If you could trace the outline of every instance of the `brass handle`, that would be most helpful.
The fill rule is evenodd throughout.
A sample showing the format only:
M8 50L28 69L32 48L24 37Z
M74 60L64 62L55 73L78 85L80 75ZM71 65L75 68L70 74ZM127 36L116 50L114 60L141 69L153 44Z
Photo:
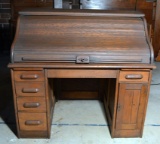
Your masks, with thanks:
M22 91L24 93L36 93L40 90L37 88L23 88Z
M143 75L139 74L129 74L124 77L127 79L142 79L143 77Z
M36 108L40 106L40 103L36 102L38 103L24 103L23 106L25 108Z
M29 74L31 75L27 74L23 74L19 77L22 79L37 79L38 77L38 75L36 74Z
M41 123L41 121L39 120L27 120L26 122L25 120L25 125L40 125Z

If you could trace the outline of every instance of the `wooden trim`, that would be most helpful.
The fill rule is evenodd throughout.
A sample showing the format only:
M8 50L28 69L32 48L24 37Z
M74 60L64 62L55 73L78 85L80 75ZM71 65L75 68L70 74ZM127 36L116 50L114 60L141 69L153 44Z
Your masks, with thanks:
M13 92L12 90L13 94L14 106L15 113L16 123L17 133L17 135L20 139L20 133L19 126L18 113L17 100L17 98L15 90L15 85L14 76L14 72L11 68L11 76L12 82L12 86Z
M68 70L64 69L60 69L50 70L51 69L47 70L47 77L50 78L116 78L117 76L117 70L78 70L72 69Z
M144 26L146 35L146 39L150 49L150 59L151 65L154 61L154 53L153 48L149 39L148 33L147 24L146 26L147 23L145 18L143 18Z
M51 115L50 110L50 105L49 102L50 104L49 99L50 101L49 96L49 88L50 90L49 86L49 82L47 76L46 78L47 74L46 69L45 71L45 82L44 80L45 88L45 101L47 110L46 114L47 120L47 137L50 138L51 128L51 126L50 113Z
M81 9L75 9L77 10L73 9L72 10L68 9L70 10L64 9L66 10L56 9L48 9L42 8L44 9L37 9L37 11L34 10L36 9L30 9L23 11L19 12L20 15L48 15L65 16L86 16L84 17L91 16L104 16L105 18L105 16L109 17L107 16L116 17L144 17L144 14L140 12L136 11L126 11L128 12L124 11L112 10L106 11L108 10L95 10L87 9L89 10ZM107 13L105 12L107 11Z
M111 134L111 137L114 138L115 138L115 134L116 132L115 128L116 124L116 120L117 108L119 93L118 95L119 91L119 83L120 71L118 71L118 73L116 81L115 95L114 108L114 112L112 120Z
M160 49L160 0L157 0L156 9L155 25L154 38L154 42L153 43L155 56L157 56L158 52ZM160 59L159 56L160 58L159 54L156 60ZM160 55L160 52L159 53Z
M15 36L13 42L11 46L11 51L10 49L11 53L10 51L11 62L14 62L13 58L14 56L13 52L14 54L13 50L14 52L14 47L18 37L20 24L20 18L18 17L17 23Z
M148 103L150 92L150 87L152 79L152 71L150 71L149 77L148 88L148 92L147 92L145 106L144 111L143 116L144 114L143 118L141 130L141 133L140 134L142 138L144 126L146 116Z
M93 69L91 68L98 69L104 69L108 68L113 69L120 69L118 68L125 69L154 69L157 67L153 64L126 64L128 63L124 64L82 64L66 63L39 63L41 64L37 63L11 63L7 66L10 68L14 68L14 70L18 68L22 69L23 68L42 68L40 69L47 68L64 69L71 69L69 68L78 69L84 69L82 68L89 69Z

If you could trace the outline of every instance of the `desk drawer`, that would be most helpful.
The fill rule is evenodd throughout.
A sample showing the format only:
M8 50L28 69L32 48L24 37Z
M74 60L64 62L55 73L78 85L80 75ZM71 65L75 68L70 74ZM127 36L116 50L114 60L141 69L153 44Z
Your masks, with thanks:
M119 81L122 82L148 82L149 80L149 72L137 71L121 71L120 74Z
M42 130L43 131L47 130L47 124L46 117L46 113L23 113L19 112L18 115L19 120L19 124L20 130L29 131L38 131Z
M43 97L18 97L17 100L18 111L29 111L42 112L46 112L46 107L45 98Z
M43 71L15 71L14 73L14 77L15 81L44 81L44 75Z
M44 83L42 82L15 82L16 92L17 96L45 96Z

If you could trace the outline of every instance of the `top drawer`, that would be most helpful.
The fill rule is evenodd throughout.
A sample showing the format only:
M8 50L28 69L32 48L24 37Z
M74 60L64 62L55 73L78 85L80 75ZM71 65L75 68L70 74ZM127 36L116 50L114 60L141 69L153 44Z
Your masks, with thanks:
M149 72L139 71L121 71L120 73L119 82L148 82L149 80Z
M42 71L14 71L14 77L15 81L44 81L44 72Z

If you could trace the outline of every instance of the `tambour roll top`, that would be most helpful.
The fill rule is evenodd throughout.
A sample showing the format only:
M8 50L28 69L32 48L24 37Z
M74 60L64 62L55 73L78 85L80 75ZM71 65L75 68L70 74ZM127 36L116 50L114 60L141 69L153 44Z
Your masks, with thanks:
M149 41L147 31L146 22L143 14L136 12L128 12L92 10L53 10L47 11L43 10L39 11L34 11L26 11L20 12L15 39L12 45L12 63L21 62L57 62L80 63L143 63L148 64L152 63L153 59L153 52L152 47Z

